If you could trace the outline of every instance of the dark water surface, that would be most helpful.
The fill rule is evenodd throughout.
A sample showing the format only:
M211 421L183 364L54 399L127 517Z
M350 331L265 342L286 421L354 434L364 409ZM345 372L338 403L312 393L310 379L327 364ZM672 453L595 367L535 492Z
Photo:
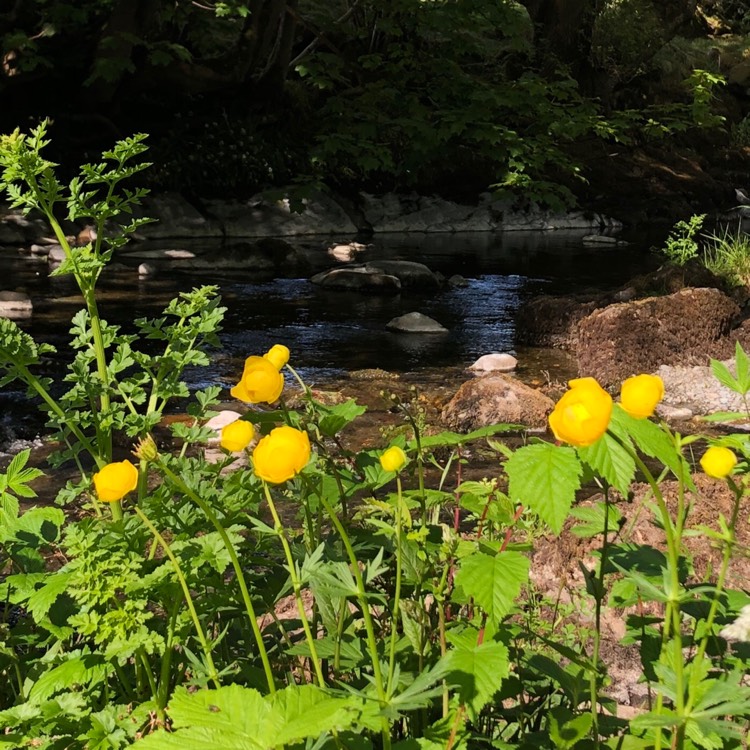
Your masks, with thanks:
M276 342L289 346L295 366L310 385L325 384L355 369L376 368L418 375L426 380L440 378L444 369L462 369L486 352L515 350L515 313L524 300L538 294L613 288L659 263L658 255L648 251L655 241L641 238L626 246L583 246L583 230L496 234L377 235L366 250L357 255L356 262L380 258L419 261L448 277L458 273L466 279L466 287L447 287L429 295L407 292L392 297L324 290L310 283L307 277L252 281L242 274L215 276L165 272L152 278L139 279L136 269L141 260L123 255L99 282L101 316L131 331L133 318L158 315L175 294L206 282L218 284L227 312L221 337L222 349L213 354L211 366L187 374L191 387L217 383L227 386L235 382L246 355L263 353ZM48 277L46 261L31 259L12 249L0 253L1 288L23 288L32 296L34 315L20 324L38 339L58 346L61 366L65 357L71 316L82 306L70 277ZM450 330L445 335L397 334L385 329L392 318L415 310L431 317ZM332 239L307 237L300 241L315 270L341 265L326 253ZM0 406L19 401L23 393L11 385L0 393ZM545 352L538 350L527 356L539 369L545 366ZM222 253L221 245L191 244L191 249ZM160 247L185 248L186 242L174 241ZM519 351L522 365L526 355Z

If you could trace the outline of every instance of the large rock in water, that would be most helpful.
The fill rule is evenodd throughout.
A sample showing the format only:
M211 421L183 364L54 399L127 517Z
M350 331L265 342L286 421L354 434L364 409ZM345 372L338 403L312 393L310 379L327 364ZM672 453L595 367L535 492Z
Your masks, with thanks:
M740 312L738 306L720 290L709 288L688 288L672 294L610 305L595 311L579 322L576 350L579 374L596 378L605 388L617 385L624 379L634 374L655 372L660 365L680 364L684 365L707 364L710 358L722 358L731 353L734 345L727 336Z
M554 402L544 394L511 377L497 374L474 378L462 384L457 392L443 409L441 417L447 427L456 431L464 432L499 423L518 424L533 428L542 428L546 426L548 414L554 409Z

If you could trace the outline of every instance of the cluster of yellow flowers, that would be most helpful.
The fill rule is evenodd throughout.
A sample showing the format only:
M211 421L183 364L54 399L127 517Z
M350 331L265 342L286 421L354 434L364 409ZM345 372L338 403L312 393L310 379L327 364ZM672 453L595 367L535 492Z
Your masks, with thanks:
M569 381L569 390L560 398L549 418L550 427L557 440L579 447L590 446L604 435L608 428L614 406L612 398L592 376ZM634 419L645 419L651 416L664 395L664 383L658 375L640 374L627 379L622 383L619 406ZM717 478L727 477L733 470L737 462L737 457L728 447L712 446L706 452L700 461L702 469L707 475Z
M569 390L560 398L549 418L550 427L557 440L579 447L591 445L603 436L608 428L614 406L612 398L593 377L585 377L569 381ZM259 440L252 453L252 463L255 474L263 481L278 484L288 481L306 466L312 454L308 432L284 425L276 428ZM288 347L276 344L264 355L247 357L239 383L230 390L233 396L248 403L274 403L280 396L284 387L283 367L289 362L290 354ZM619 406L633 418L645 419L651 416L664 395L664 384L660 377L641 373L622 382ZM99 500L103 502L117 502L138 486L138 469L128 460L106 464L92 479ZM718 478L727 477L738 463L735 455L729 448L714 446L708 449L701 460L701 466L707 475ZM222 428L221 446L230 453L246 450L255 437L254 426L248 421L239 419ZM382 453L380 462L384 471L399 472L405 465L408 457L399 446L392 446Z

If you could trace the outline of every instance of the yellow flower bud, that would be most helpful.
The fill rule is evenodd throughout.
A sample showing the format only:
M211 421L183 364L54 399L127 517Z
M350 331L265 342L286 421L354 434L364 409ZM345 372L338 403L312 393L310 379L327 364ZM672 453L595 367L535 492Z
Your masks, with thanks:
M308 433L288 426L281 426L274 429L259 441L253 452L252 457L255 474L264 481L275 484L283 483L297 474L308 463L311 453L310 443Z
M711 446L704 454L700 461L700 464L704 472L709 476L716 478L725 478L731 473L737 463L737 458L733 451L728 448L721 446Z
M631 416L637 419L643 419L651 416L664 395L664 383L658 375L641 374L626 379L621 385L621 407Z
M252 440L255 432L252 424L245 420L238 419L223 427L221 434L221 447L230 452L238 452L244 450Z
M121 462L109 463L93 476L93 481L99 500L103 502L114 502L119 500L137 487L138 481L138 470L128 459Z
M276 368L279 372L288 362L290 357L290 351L286 346L279 344L275 344L264 356L264 358L270 361Z
M263 402L272 403L277 400L283 391L284 379L273 362L263 357L251 356L246 359L243 374L238 384L230 390L231 395L242 401L250 403L259 403Z
M586 377L569 381L570 389L560 398L549 418L550 427L558 440L580 447L591 445L605 433L609 424L613 404L611 396L604 390L594 378Z
M381 466L385 471L394 472L398 472L403 468L407 461L407 457L404 451L399 446L392 446L381 454L380 459Z

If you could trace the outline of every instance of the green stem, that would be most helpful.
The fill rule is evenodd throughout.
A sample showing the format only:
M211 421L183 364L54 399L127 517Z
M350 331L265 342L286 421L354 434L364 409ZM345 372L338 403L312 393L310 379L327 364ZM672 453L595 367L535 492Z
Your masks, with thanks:
M359 563L346 530L332 507L326 498L321 494L321 501L342 540L349 559L351 572L354 577L366 632L368 648L372 665L376 691L382 710L387 704L387 696L384 686L380 665L373 621L370 610L363 578L360 570ZM387 717L382 715L382 734L384 750L390 750L391 746L390 727Z
M152 534L170 560L183 592L183 595L207 664L210 678L218 690L220 683L209 645L193 602L190 590L181 568L179 561L169 545L140 507L135 506L135 512Z
M387 693L391 697L394 693L395 657L398 629L402 574L401 526L402 488L400 477L397 476L397 505L395 521L396 525L396 579L393 610L392 614L388 678Z
M152 669L143 647L139 647L136 652L140 660L149 685L156 708L157 717L163 726L165 717L164 714L164 706L160 702L160 696Z
M325 680L322 672L314 638L308 620L301 595L301 583L297 574L295 563L283 524L282 524L271 495L270 489L265 481L263 481L264 493L275 524L275 528L280 537L286 558L298 610L310 651L314 669L320 687L325 687Z
M715 619L717 614L736 540L735 528L740 505L743 495L741 490L730 477L726 479L735 496L730 522L728 528L729 536L725 538L721 565L710 607L704 626L704 633L693 661L701 661L704 657ZM686 704L685 710L688 714L693 706L696 696L690 695Z
M35 375L24 365L16 364L16 367L23 381L33 388L50 409L71 432L95 461L98 468L102 468L107 462L94 449L90 442L76 425L72 424L65 413L56 401L55 401Z
M186 495L199 506L219 534L229 555L240 589L243 601L256 642L265 673L269 691L272 695L276 692L276 688L267 651L262 636L243 572L233 545L228 535L216 516L206 502L199 496L179 477L160 460L159 465L166 476Z

